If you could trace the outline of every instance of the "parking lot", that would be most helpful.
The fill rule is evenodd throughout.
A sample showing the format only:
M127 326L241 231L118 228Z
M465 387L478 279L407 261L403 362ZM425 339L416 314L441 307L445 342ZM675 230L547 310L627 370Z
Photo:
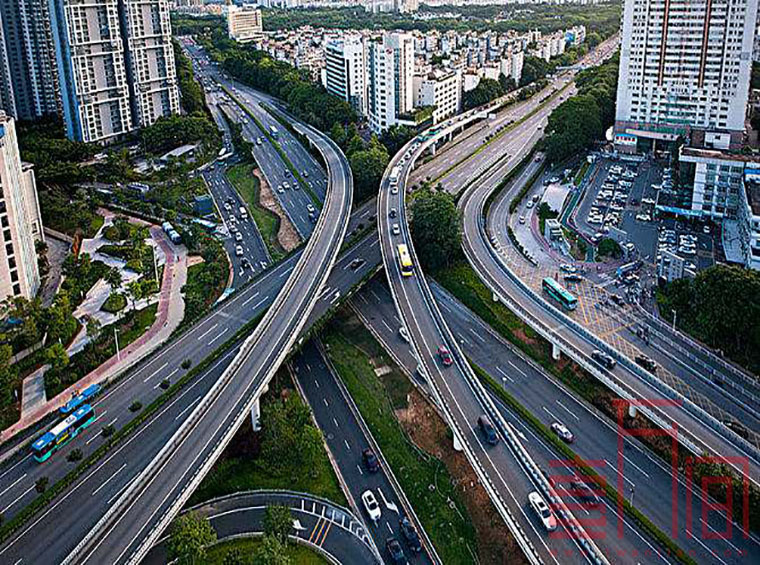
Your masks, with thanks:
M580 205L576 219L577 224L595 243L608 236L614 227L626 233L613 232L616 236L624 235L625 240L620 242L630 253L631 257L641 258L645 264L654 265L659 254L665 250L675 253L687 261L687 267L695 270L707 268L715 262L715 238L717 230L709 224L681 220L660 214L656 209L661 195L673 189L673 171L657 163L647 161L642 163L613 161L602 159L595 163L596 170Z

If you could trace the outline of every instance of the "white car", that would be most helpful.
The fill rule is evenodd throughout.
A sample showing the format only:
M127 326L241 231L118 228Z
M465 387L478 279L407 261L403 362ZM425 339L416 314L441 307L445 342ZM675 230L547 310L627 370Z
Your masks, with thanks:
M238 241L238 242L243 240L243 238L242 233L238 232L235 235L235 240Z
M521 224L525 224L526 221L524 216L520 216L519 219L519 223Z
M392 227L392 234L395 235L399 235L400 233L400 229L399 224L395 223Z
M409 336L408 331L405 326L401 326L399 329L399 334L402 340L406 342L409 342Z
M399 190L397 185L394 185L391 190L391 193L394 195L398 194Z
M529 503L541 521L545 529L550 532L557 530L557 520L553 513L539 493L535 491L528 494Z
M381 510L376 498L371 490L367 490L362 493L361 497L365 510L370 518L373 522L378 522L381 516Z
M243 254L243 248L241 245L237 245L235 249L235 252L237 256L242 256Z
M308 204L307 206L307 210L310 214L315 212L315 209L313 205L312 204Z

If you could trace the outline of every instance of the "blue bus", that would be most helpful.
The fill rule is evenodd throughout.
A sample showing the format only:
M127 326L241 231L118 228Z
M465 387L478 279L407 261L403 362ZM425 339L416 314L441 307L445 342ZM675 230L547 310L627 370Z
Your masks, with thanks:
M542 288L547 294L558 302L567 310L575 310L577 306L577 298L570 293L560 285L557 281L550 277L545 277L542 282Z
M69 414L81 405L86 403L100 392L101 388L100 384L92 384L79 394L73 398L63 406L59 410L60 415L65 416Z
M95 418L95 412L91 405L85 404L77 409L70 415L56 425L50 430L37 439L32 445L32 451L35 459L39 462L43 462L49 458L55 451L63 447L81 431L94 422Z

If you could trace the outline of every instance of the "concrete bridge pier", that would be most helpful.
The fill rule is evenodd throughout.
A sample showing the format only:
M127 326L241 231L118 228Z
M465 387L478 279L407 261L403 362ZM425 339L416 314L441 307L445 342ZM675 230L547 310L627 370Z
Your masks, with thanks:
M270 389L266 384L259 397L257 397L254 404L251 409L251 419L253 431L257 432L261 430L261 423L260 396L264 394Z
M552 346L552 356L555 361L559 361L561 354L561 350L557 343L553 343Z
M463 446L459 440L457 435L454 434L453 439L453 446L456 452L462 452L463 450Z

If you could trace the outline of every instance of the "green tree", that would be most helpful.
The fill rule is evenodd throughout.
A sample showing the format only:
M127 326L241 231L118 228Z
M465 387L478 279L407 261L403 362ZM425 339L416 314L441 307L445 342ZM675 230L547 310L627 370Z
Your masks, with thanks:
M378 192L380 181L390 159L387 151L377 139L373 137L366 149L354 152L349 159L355 182L356 200L361 201L374 195Z
M138 280L134 280L127 284L127 289L133 308L135 307L135 303L144 297L143 288L142 282Z
M278 539L283 545L287 545L288 541L288 536L293 527L293 519L289 507L282 505L271 505L266 508L266 512L264 520L264 531L265 535L272 536Z
M389 155L394 155L410 140L417 134L414 129L405 125L394 125L383 132L380 138L380 142L382 143Z
M313 426L309 409L298 397L292 397L285 401L278 400L267 404L262 407L262 431L261 456L266 466L275 470L297 469L314 469L316 460L321 446L321 433Z
M13 353L12 348L5 343L0 346L0 402L3 405L8 405L14 401L13 391L16 385L17 372L14 366L10 364Z
M552 73L552 65L543 59L528 55L524 57L524 61L521 78L519 84L521 87L532 83L544 78L546 74Z
M450 194L443 192L435 192L425 189L414 198L411 209L411 230L415 248L425 269L436 271L448 265L452 260L458 256L461 244L460 216L453 198Z
M259 546L254 553L254 562L258 565L291 565L291 560L286 552L286 547L276 538L272 536L264 536Z
M47 363L51 365L54 370L61 370L69 365L69 356L64 346L61 343L57 342L47 348L45 352L45 359Z
M120 287L123 281L121 271L116 267L111 267L107 272L104 278L106 282L111 288L114 291Z
M87 320L86 327L86 333L88 337L91 341L95 341L100 334L101 328L101 324L99 320L93 316L89 316Z
M481 106L488 103L505 94L503 87L497 80L484 78L478 84L475 88L464 93L463 100L463 105L466 110Z
M187 564L204 563L206 556L206 547L214 543L218 536L207 519L196 512L191 511L176 518L172 526L169 541L169 553L172 558L177 559L180 563Z
M245 565L246 561L243 552L238 548L232 548L227 551L224 556L222 563L222 565Z

